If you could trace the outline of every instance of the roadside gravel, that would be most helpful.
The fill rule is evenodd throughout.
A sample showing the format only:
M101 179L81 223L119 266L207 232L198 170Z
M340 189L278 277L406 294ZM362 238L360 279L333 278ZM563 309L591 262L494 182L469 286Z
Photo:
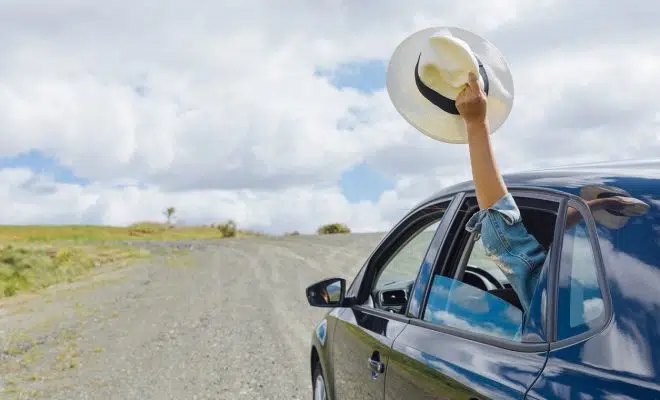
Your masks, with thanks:
M328 277L339 276L351 280L383 234L305 236L274 238L251 238L197 241L130 243L148 248L157 256L126 268L106 268L79 282L55 287L39 295L12 298L0 302L0 398L35 399L304 399L312 397L309 364L309 344L313 328L326 311L308 307L303 289L312 282Z

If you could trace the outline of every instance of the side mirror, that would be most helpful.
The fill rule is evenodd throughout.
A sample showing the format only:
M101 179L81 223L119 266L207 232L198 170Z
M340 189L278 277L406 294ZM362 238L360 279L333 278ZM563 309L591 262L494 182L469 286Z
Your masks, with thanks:
M344 300L345 292L345 286L346 282L345 279L339 278L333 278L321 281L320 281L309 286L306 290L306 296L309 304L314 307L324 307L331 308L340 306Z

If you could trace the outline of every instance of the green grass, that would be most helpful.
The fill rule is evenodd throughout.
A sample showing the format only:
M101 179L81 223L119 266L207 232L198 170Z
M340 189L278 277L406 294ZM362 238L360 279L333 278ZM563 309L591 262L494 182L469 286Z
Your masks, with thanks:
M125 246L96 246L44 244L14 243L0 246L0 298L12 296L19 293L39 290L60 282L70 282L89 273L93 268L103 265L120 263L135 259L150 256L147 251Z
M181 227L158 223L144 222L125 227L98 226L86 225L42 226L0 226L0 242L37 242L70 241L76 242L99 241L132 240L138 239L143 240L174 240L220 238L224 237L220 229L214 226L189 226ZM240 237L261 235L257 232L238 230L235 236Z
M72 281L87 274L95 267L123 262L149 255L148 251L111 243L126 240L168 240L221 239L228 235L232 237L264 236L258 232L234 229L220 229L224 224L213 226L186 226L182 227L152 222L140 222L127 227L94 226L86 225L44 226L33 225L15 226L0 226L0 298L24 292L37 291L57 283Z

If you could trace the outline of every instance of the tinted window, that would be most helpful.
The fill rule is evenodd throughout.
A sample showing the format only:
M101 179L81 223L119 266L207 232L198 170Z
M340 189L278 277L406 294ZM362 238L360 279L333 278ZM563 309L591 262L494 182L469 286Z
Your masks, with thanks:
M411 297L412 287L422 266L430 269L431 262L424 260L434 236L449 203L442 203L430 206L411 218L411 224L404 236L404 240L396 244L393 253L380 270L370 292L372 296L368 304L380 309L397 313L404 313Z
M429 322L461 329L471 332L484 334L512 340L520 341L520 328L522 324L522 311L508 302L486 291L477 288L472 285L438 275L434 279L424 313L423 319Z
M428 225L414 233L412 237L403 245L389 261L383 269L374 289L379 290L391 285L393 282L414 281L425 256L427 250L439 224L441 215L438 215L434 221L430 221Z
M520 308L494 294L509 283L494 261L487 257L480 238L473 245L460 281L455 279L439 275L434 276L426 307L423 316L424 320L434 323L464 330L471 332L484 334L512 340L520 341L520 329L522 324L523 314Z
M591 243L588 237L589 233L586 223L583 219L573 227L568 227L563 240L560 267L560 272L558 296L557 327L557 339L563 339L580 334L600 325L605 315L604 301L599 283L596 257Z

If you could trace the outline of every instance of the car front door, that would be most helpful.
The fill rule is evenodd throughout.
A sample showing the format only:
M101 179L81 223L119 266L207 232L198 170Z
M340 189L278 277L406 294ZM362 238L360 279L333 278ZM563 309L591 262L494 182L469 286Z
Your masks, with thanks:
M545 307L548 290L547 268L553 260L551 254L546 259L528 316L524 316L517 296L495 262L487 257L479 236L465 231L465 222L478 209L474 197L470 196L465 200L439 254L436 267L427 278L417 280L429 282L428 286L415 288L423 293L420 297L424 299L419 307L410 307L406 315L411 318L409 323L395 340L391 349L386 384L386 399L522 399L544 368L549 348L545 335ZM551 249L561 199L550 196L527 197L513 193L527 226L535 228L534 236L545 237L544 243Z
M391 346L394 340L407 324L408 320L403 314L408 303L409 294L421 268L430 268L442 240L442 232L446 230L446 219L456 207L448 208L452 201L445 199L422 207L412 212L393 229L372 254L362 275L354 306L340 309L333 335L332 361L334 374L335 399L383 399L385 376Z

